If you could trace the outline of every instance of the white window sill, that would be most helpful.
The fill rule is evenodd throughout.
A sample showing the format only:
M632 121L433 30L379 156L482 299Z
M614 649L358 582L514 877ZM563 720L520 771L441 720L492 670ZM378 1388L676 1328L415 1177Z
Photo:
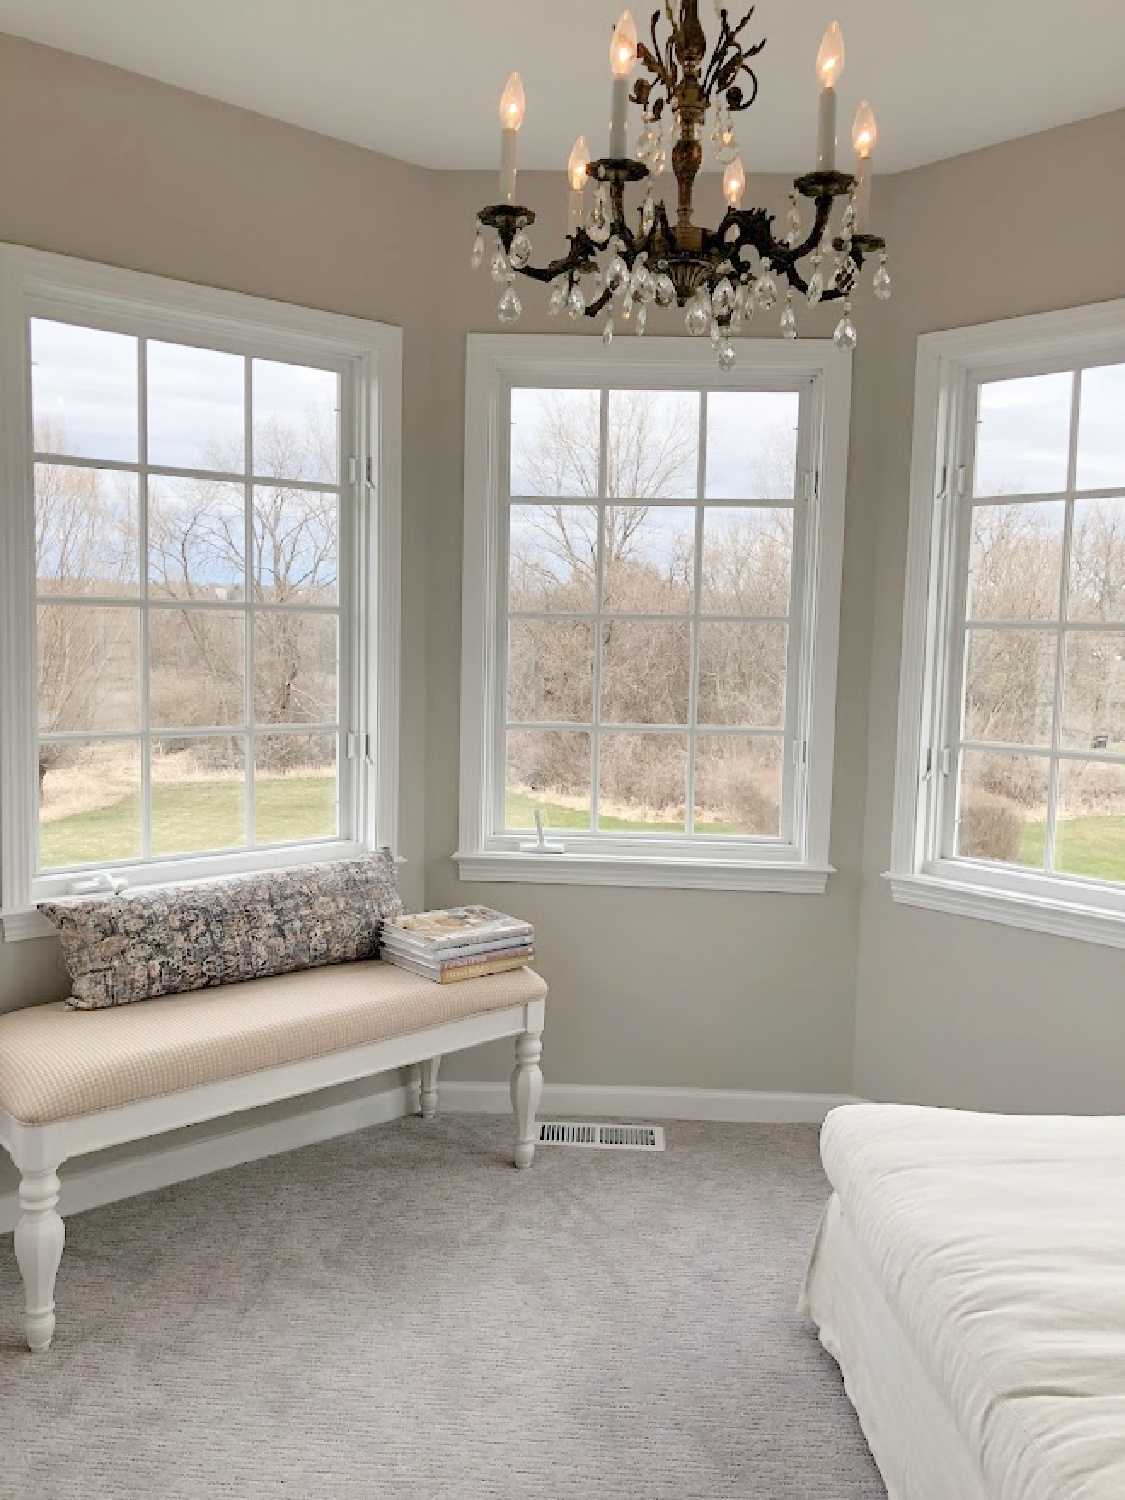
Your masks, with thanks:
M1083 896L1096 894L1083 885L1075 890L1073 898L1042 894L1029 890L1003 889L929 873L903 875L889 872L884 876L890 884L894 901L899 903L1119 948L1125 948L1125 910L1082 900Z
M786 863L771 863L653 855L635 856L584 853L540 854L505 851L490 851L475 853L454 853L461 881L526 883L771 892L798 894L823 894L832 868Z
M0 922L2 926L4 941L8 943L50 937L55 934L55 926L40 912L34 908L29 908L0 913Z

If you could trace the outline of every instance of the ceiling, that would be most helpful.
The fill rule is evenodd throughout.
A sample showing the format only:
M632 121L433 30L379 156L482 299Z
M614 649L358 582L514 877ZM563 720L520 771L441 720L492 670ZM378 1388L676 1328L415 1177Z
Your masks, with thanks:
M562 169L574 136L585 132L595 155L602 153L609 106L608 46L617 0L236 0L0 0L0 30L103 61L313 130L433 168L489 168L498 161L498 97L510 70L522 71L529 103L519 146L521 165ZM877 170L898 170L1125 106L1125 0L934 0L758 0L756 19L769 42L760 60L761 97L737 127L747 171L796 171L812 164L816 125L815 55L822 29L836 14L844 27L847 55L841 93L841 137L861 96L870 98L881 126ZM700 16L713 36L713 0L700 0ZM634 0L638 18L650 8Z

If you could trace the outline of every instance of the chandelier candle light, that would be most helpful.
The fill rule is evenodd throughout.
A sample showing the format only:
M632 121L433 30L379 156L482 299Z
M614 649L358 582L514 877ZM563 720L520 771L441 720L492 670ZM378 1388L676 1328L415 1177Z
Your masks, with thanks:
M779 303L779 283L784 283L779 330L786 339L798 336L794 295L808 303L840 301L842 311L833 336L838 348L850 352L857 339L851 299L866 257L878 257L872 288L879 301L891 296L885 241L869 231L872 153L878 138L874 114L865 99L858 109L851 134L858 166L855 176L836 169L837 91L844 64L844 40L838 20L827 28L817 56L816 73L820 87L816 170L794 180L783 239L775 237L773 216L760 207L742 208L747 180L732 121L755 102L759 83L752 65L766 42L745 37L754 7L736 23L718 2L719 37L711 49L699 18L699 0L665 0L664 18L671 33L661 40L662 12L651 16L651 47L639 41L632 15L624 10L615 25L610 46L612 89L608 156L592 161L585 137L577 138L567 163L569 249L545 266L532 266L529 230L536 216L516 199L516 141L526 106L520 74L511 73L501 99L500 202L480 211L470 264L476 269L484 262L486 229L497 236L490 262L493 279L501 286L499 320L514 322L523 310L513 284L516 273L551 286L547 311L577 318L605 313L603 341L612 341L616 316L643 335L650 307L682 307L689 334L710 337L722 369L737 361L732 338L743 331L757 309L767 313ZM694 224L694 185L705 156L701 136L710 116L710 144L723 173L724 216L714 231ZM677 186L675 223L652 186L670 158ZM635 229L626 214L625 187L648 180ZM628 152L628 102L640 107L644 124L633 157ZM805 226L799 200L812 204L811 224ZM627 87L638 60L647 74ZM588 209L585 189L588 178L595 186ZM838 199L843 203L836 228L831 227Z

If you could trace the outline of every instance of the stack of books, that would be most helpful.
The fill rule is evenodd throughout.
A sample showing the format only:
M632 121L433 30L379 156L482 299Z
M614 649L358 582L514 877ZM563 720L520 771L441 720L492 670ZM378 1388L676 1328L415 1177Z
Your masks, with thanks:
M402 916L385 921L382 930L382 958L441 984L503 972L523 966L534 959L533 925L484 906L466 906Z

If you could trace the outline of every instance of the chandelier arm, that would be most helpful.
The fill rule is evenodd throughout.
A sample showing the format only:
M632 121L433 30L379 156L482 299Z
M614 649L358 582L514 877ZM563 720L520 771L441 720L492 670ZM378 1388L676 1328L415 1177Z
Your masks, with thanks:
M579 229L575 235L569 236L570 248L566 255L555 259L543 267L528 265L510 268L518 274L542 283L549 283L566 274L572 281L576 275L582 275L596 268L595 256L598 247L584 230ZM498 231L506 253L510 252L510 245L516 231L505 227Z
M805 240L791 250L786 245L785 249L794 261L802 259L813 251L820 242L831 214L834 198L830 195L819 195L814 199L815 207L814 223Z

